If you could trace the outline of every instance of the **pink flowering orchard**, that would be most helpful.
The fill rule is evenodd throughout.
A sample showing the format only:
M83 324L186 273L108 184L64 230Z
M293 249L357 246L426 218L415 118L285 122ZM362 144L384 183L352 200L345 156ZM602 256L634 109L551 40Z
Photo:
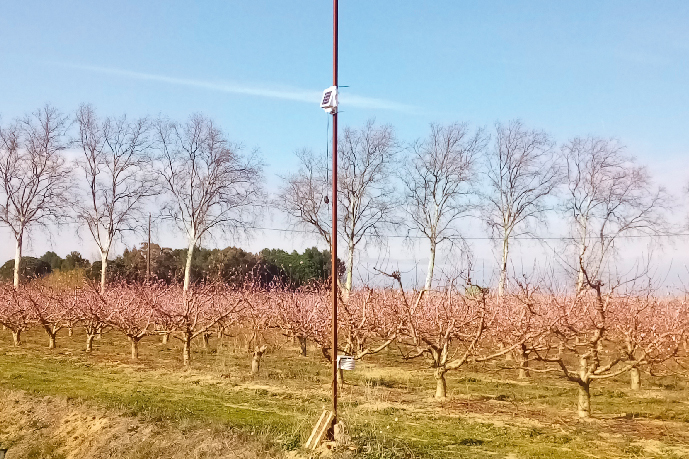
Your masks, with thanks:
M582 418L591 416L591 387L601 380L628 375L633 390L640 388L642 372L683 374L681 369L688 362L689 308L685 299L656 297L648 291L617 293L617 289L594 288L576 293L558 293L544 286L520 284L517 293L497 295L476 287L446 288L442 290L405 290L398 276L392 276L397 288L357 289L340 299L339 320L339 348L333 351L330 336L330 292L315 288L290 290L277 286L263 287L250 283L236 288L221 284L177 285L151 284L113 284L103 292L96 283L87 282L75 288L63 288L36 281L18 287L0 284L0 323L12 334L14 346L22 345L21 333L32 327L46 331L49 350L58 346L57 333L64 328L81 327L86 337L85 352L97 352L96 337L106 332L121 333L130 344L130 358L139 359L139 342L159 336L171 336L181 343L181 365L191 366L192 347L200 336L205 349L211 347L210 337L238 331L248 338L245 349L237 350L247 353L247 368L253 374L259 373L264 355L284 336L298 343L299 353L305 356L309 345L315 346L327 361L334 352L362 360L384 351L427 371L436 383L435 398L442 399L448 396L447 375L467 367L486 367L521 379L534 378L540 373L555 373L578 388L578 413Z

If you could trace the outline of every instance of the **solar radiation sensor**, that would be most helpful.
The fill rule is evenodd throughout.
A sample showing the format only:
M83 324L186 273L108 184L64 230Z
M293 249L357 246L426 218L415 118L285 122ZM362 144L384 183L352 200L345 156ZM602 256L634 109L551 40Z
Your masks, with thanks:
M324 90L322 98L320 107L324 109L328 113L332 114L337 112L338 98L338 92L336 86L332 86Z

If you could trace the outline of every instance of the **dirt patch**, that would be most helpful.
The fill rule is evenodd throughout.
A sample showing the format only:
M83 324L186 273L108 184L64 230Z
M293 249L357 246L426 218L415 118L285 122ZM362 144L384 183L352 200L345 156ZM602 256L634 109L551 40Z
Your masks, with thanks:
M153 423L140 419L123 416L117 412L100 410L87 404L53 397L34 398L20 391L0 390L0 446L8 448L7 459L34 458L51 459L150 458L154 457L177 458L235 458L250 459L282 456L280 451L265 451L259 443L253 444L230 430L210 429L198 424Z

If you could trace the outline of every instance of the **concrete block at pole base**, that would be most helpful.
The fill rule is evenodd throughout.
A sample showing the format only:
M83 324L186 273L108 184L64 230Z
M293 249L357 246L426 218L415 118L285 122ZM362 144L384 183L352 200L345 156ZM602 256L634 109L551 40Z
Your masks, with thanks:
M315 450L318 446L325 438L333 424L334 414L332 411L325 410L320 417L309 438L305 446L306 449Z
M347 445L351 443L351 437L348 435L346 426L342 420L340 420L334 425L333 430L333 439L336 444L341 445Z

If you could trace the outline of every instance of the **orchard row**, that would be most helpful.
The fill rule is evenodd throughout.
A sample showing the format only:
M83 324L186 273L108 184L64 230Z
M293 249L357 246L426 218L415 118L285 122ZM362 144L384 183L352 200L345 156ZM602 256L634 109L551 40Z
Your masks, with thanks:
M529 378L532 372L556 372L579 389L579 415L590 416L590 388L597 381L629 374L633 389L639 389L641 372L682 374L688 361L689 312L686 301L679 298L659 298L647 293L623 294L603 293L600 288L574 294L564 294L524 285L514 294L497 296L479 288L405 291L400 283L396 289L360 289L341 295L339 313L339 353L362 359L391 347L399 350L402 358L432 367L437 386L435 397L446 397L446 374L469 365L489 365L491 361L508 359L513 364L504 371L518 371L520 378ZM110 329L122 333L131 342L131 359L138 359L140 341L148 336L175 337L182 342L184 366L190 364L192 341L240 328L254 336L252 371L258 371L262 357L269 348L258 338L267 330L276 330L299 341L302 353L306 353L307 341L318 347L327 359L332 359L330 293L319 290L288 291L281 289L232 288L221 284L198 285L185 291L182 286L156 284L116 285L102 293L98 286L87 283L78 288L65 288L34 282L18 288L7 285L0 286L0 323L12 333L15 345L21 345L21 333L32 327L45 329L49 349L56 347L58 330L82 327L86 335L85 349L92 353L94 337Z

